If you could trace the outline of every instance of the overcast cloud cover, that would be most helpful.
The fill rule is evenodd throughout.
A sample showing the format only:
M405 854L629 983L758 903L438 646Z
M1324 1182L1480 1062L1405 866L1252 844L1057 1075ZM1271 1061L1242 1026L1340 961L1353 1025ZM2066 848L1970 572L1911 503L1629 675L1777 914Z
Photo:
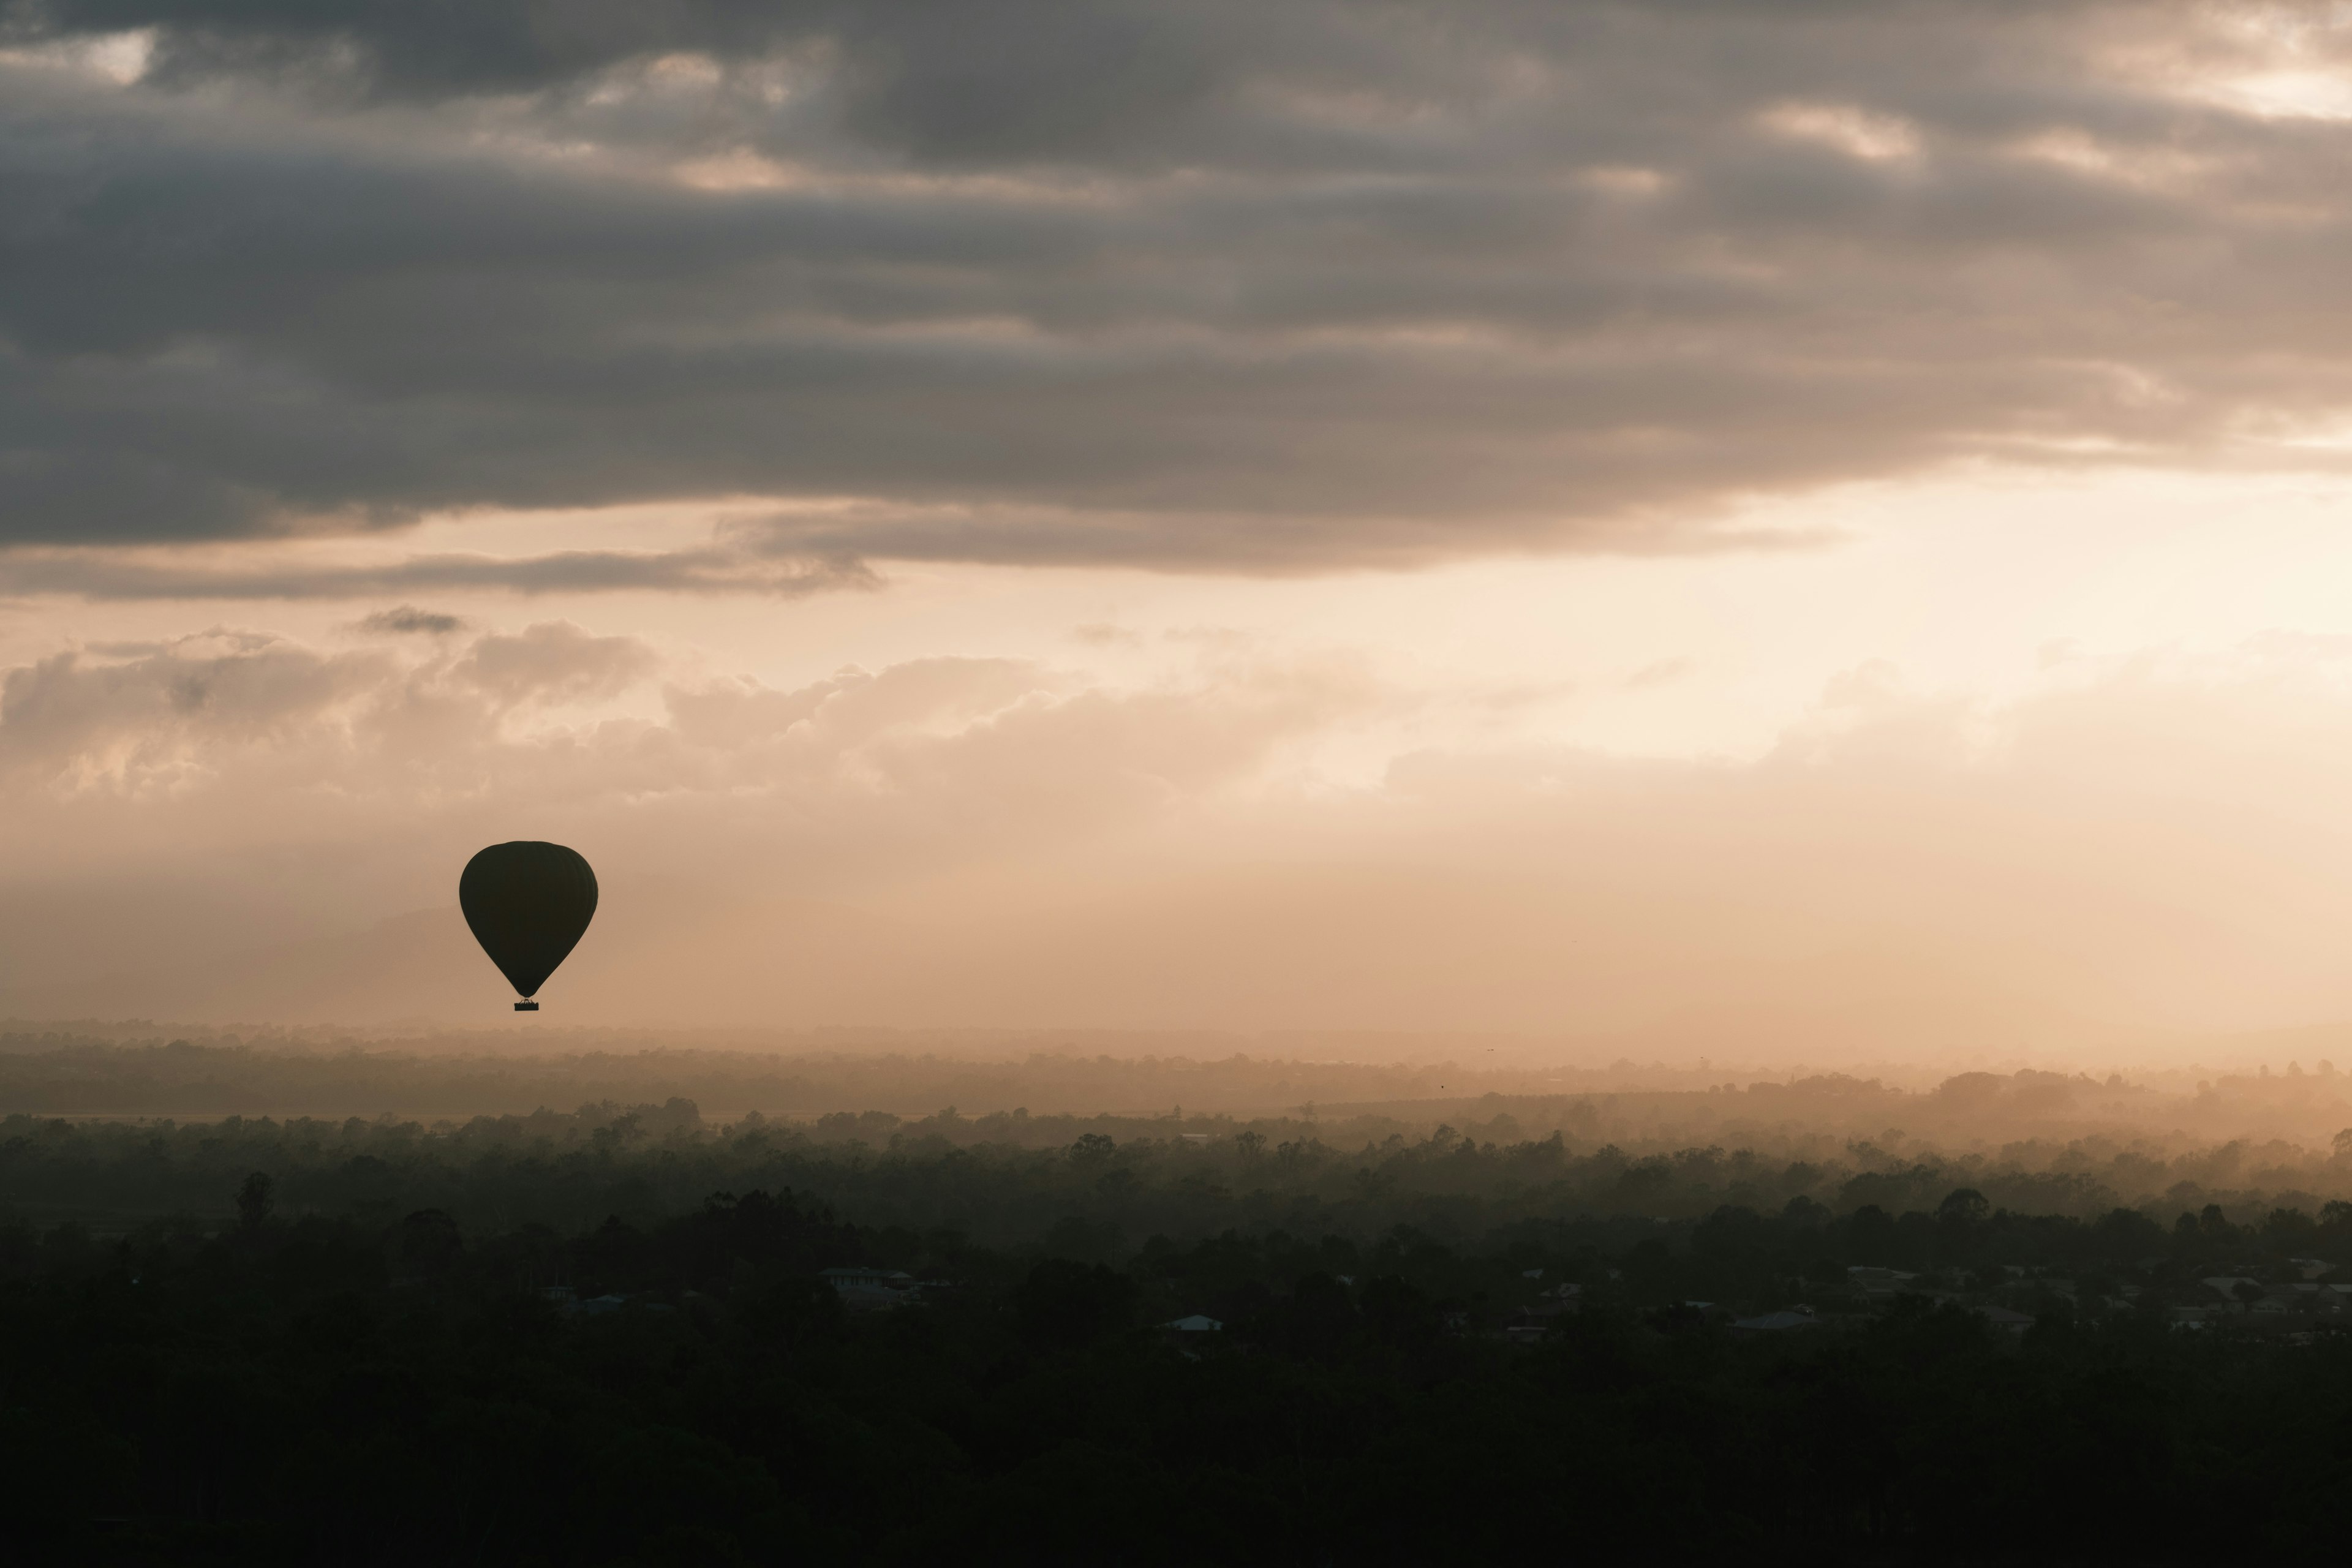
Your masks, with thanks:
M2086 1039L2101 1030L2260 1026L2352 1015L2336 936L2352 918L2352 617L2329 605L2352 426L2352 14L2333 5L1852 0L772 4L687 0L0 0L0 1015L479 1019L505 1000L450 907L457 867L502 837L572 842L605 879L605 912L549 994L583 1021L1667 1029L1790 1052ZM2198 548L2137 557L2126 482ZM1905 637L1969 677L1926 680L1881 657ZM2229 505L2266 513L2263 562L2231 546ZM2098 518L2045 552L2078 492ZM1594 713L1660 748L1596 743Z
M0 534L68 546L395 524L424 510L710 497L854 498L851 510L782 508L721 563L644 563L663 586L803 586L861 557L1292 572L1524 549L1685 550L1724 543L1722 506L1738 498L1969 458L2318 465L2352 385L2344 304L2352 103L2333 76L2352 37L2335 6L1944 0L1349 3L761 4L752 0L487 0L457 7L340 0L8 0L0 74ZM52 563L31 585L140 594L154 583Z

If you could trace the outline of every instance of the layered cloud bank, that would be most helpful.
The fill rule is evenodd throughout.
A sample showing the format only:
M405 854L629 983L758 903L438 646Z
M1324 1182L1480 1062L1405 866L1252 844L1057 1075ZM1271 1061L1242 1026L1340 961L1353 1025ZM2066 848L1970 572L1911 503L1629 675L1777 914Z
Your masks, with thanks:
M1679 551L1754 541L1723 520L1739 498L1968 460L2331 466L2351 391L2344 309L2351 32L2323 7L2189 4L1781 3L817 5L495 0L464 8L13 0L0 29L0 536L54 548L390 526L425 512L735 497L774 503L708 552L505 563L445 559L340 588L402 595L472 582L800 591L854 584L866 557L1287 572L1522 550ZM158 594L177 580L56 553L0 564L0 590ZM309 578L242 594L335 590Z
M2343 530L2352 25L2321 7L1964 0L1222 5L380 4L0 0L0 1013L343 1020L496 1016L504 997L449 907L457 867L487 841L563 838L604 875L606 912L549 998L578 1022L1495 1029L1670 1040L1763 1060L2314 1023L2352 1007L2338 935L2352 907Z
M237 632L58 654L0 679L0 852L8 867L5 1011L26 1016L496 1020L502 989L449 908L457 868L484 841L556 837L589 854L608 889L598 926L548 995L569 1022L1508 1029L1650 1037L1746 1058L2048 1048L2196 1030L2284 1026L2339 1015L2349 1001L2340 936L2352 914L2352 695L2343 644L2275 638L2219 657L2054 661L2037 692L2005 706L1906 691L1877 668L1851 671L1770 753L1751 762L1636 762L1535 742L1411 751L1396 740L1443 694L1398 687L1355 665L1217 654L1160 683L1127 686L1017 659L929 658L786 689L689 672L650 643L556 621L491 629L412 607L377 616L330 647ZM1368 737L1397 748L1377 777L1345 779L1330 758Z

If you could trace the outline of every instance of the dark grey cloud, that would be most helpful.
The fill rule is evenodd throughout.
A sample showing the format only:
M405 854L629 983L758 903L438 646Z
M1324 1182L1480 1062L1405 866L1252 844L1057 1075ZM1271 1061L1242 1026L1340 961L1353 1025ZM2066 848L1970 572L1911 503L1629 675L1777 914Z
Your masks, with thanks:
M2234 77L2339 68L2346 41L2323 28L2265 35L2259 8L1991 0L1190 5L345 4L19 0L1 28L18 50L0 62L0 541L54 547L391 527L438 508L579 506L697 497L855 498L844 510L796 510L720 561L579 554L523 564L436 557L383 574L304 577L283 592L390 594L475 584L800 589L850 580L825 560L930 558L1286 573L1529 549L1678 550L1759 543L1719 521L1740 499L1988 456L2045 462L2276 462L2262 436L2352 399L2345 121L2255 113L2219 89ZM147 592L158 570L43 557L7 564L0 588L79 574L87 592ZM145 31L145 73L131 85L57 64L96 39Z
M1239 5L1003 0L981 7L917 0L494 0L479 5L402 4L402 0L14 0L0 10L0 38L59 39L152 30L149 77L170 86L258 78L298 80L375 100L436 101L476 96L525 94L572 87L631 62L688 54L728 63L820 47L837 67L832 88L845 116L864 133L964 159L1078 145L1096 154L1128 126L1189 108L1214 93L1232 58L1236 23L1265 23Z
M381 635L405 636L409 635L445 636L467 629L469 624L465 618L452 614L428 611L407 604L367 615L357 624L360 630Z

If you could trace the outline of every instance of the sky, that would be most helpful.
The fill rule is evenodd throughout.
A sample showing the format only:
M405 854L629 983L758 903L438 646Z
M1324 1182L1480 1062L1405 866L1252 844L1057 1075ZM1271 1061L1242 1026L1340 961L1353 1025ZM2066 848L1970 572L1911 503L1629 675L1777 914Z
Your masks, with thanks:
M1917 0L934 4L0 0L0 1015L485 1023L508 999L456 921L457 870L486 842L558 838L597 866L605 907L545 1000L572 1022L1479 1031L1735 1056L2035 1052L2352 1019L2352 6Z

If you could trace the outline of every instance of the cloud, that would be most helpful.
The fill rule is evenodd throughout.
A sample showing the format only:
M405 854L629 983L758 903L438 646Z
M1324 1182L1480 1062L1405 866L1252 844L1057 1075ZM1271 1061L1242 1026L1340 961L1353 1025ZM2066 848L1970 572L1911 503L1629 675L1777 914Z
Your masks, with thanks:
M1652 662L1633 670L1623 678L1620 683L1625 690L1642 690L1670 684L1686 679L1696 668L1696 661L1686 658L1676 657Z
M596 637L566 621L532 625L518 635L490 634L478 638L455 668L455 675L513 707L528 701L546 703L591 703L609 700L654 672L658 661L653 650L638 639L624 637Z
M82 546L396 526L426 511L770 496L781 510L758 547L800 563L557 556L528 566L442 558L384 577L320 575L278 591L397 595L490 578L788 592L844 580L824 560L936 559L1283 574L1535 550L1651 551L1756 547L1724 521L1746 498L1971 460L2330 466L2320 433L2352 399L2340 266L2352 123L2247 88L2338 68L2347 30L2203 5L1769 4L1014 5L950 16L933 5L483 4L459 26L428 7L19 1L0 78L0 541ZM138 36L104 70L67 46Z
M239 630L61 652L0 674L0 850L18 877L57 873L84 886L194 858L215 866L250 855L297 868L304 900L331 885L312 861L365 860L400 885L416 842L562 824L594 839L632 838L638 872L665 858L672 875L757 882L780 857L824 883L941 869L1080 841L1110 824L1145 821L1252 774L1287 743L1391 700L1349 666L1296 662L1226 668L1194 683L1113 689L1013 658L921 658L779 689L751 679L692 676L644 640L554 621L333 653L278 634ZM657 706L613 706L646 681L661 682Z
M419 554L368 564L310 564L282 553L247 556L236 563L209 563L184 552L37 547L0 552L0 595L63 595L110 600L299 600L365 597L410 591L501 591L523 595L642 592L736 594L786 599L829 592L879 589L883 579L865 562L841 557L787 557L729 548L662 552L581 551L518 558L466 553Z
M386 676L391 667L372 654L327 655L263 636L222 632L189 637L113 659L66 651L0 676L0 772L69 787L106 784L135 789L179 787L202 777L237 753L335 725L339 710Z
M930 658L780 684L709 675L635 639L547 621L339 651L245 628L57 652L0 674L0 989L124 964L112 932L152 930L170 951L201 955L447 906L454 870L480 844L525 836L574 843L595 863L613 900L613 947L580 968L581 1003L600 1017L763 1022L1506 1028L1668 1033L1695 1055L1734 1041L1759 1056L1937 1047L1994 1054L2058 1038L2105 1042L2133 1029L2266 1027L2340 1015L2351 1003L2338 953L2351 889L2352 678L2335 641L2268 637L2218 654L2068 659L2011 702L1916 689L1883 664L1847 671L1768 753L1743 762L1612 756L1474 726L1487 741L1433 749L1412 740L1426 711L1476 698L1387 688L1355 665L1219 647L1185 674L1124 685L1013 658ZM1320 765L1333 750L1391 759L1343 783Z
M371 614L358 623L360 630L377 634L398 636L413 635L446 636L466 629L467 624L462 617L449 614L425 611L412 605L404 605Z

